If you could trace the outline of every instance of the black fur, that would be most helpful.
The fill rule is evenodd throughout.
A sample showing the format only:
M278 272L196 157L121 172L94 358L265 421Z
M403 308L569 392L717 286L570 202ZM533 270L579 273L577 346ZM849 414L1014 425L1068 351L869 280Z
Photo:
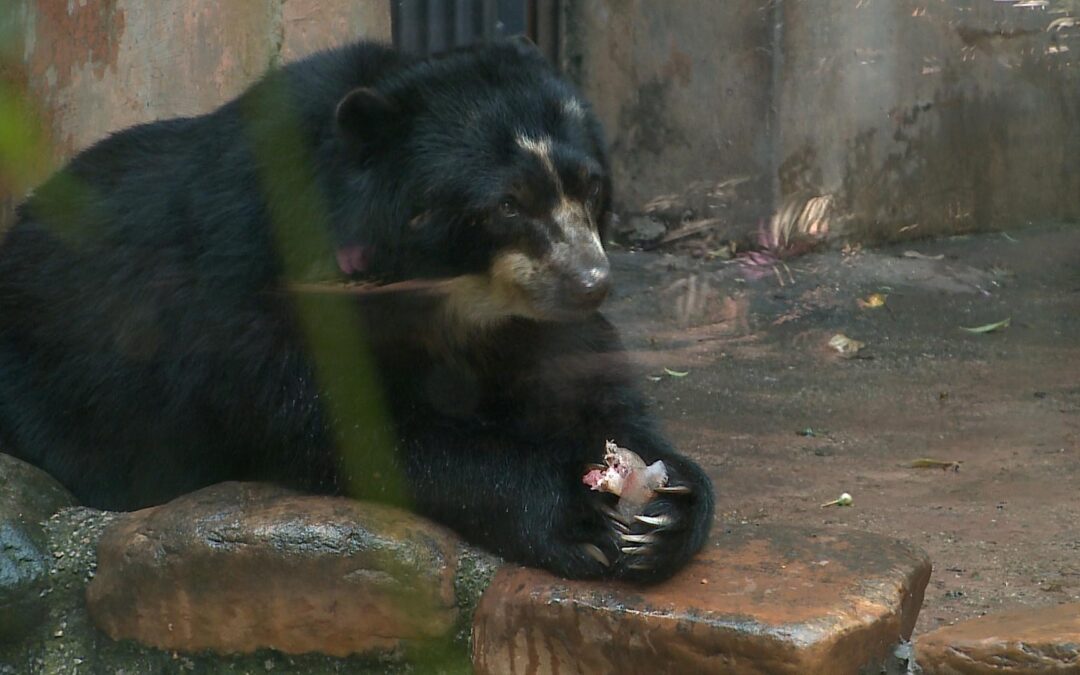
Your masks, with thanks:
M570 114L565 103L580 100L533 49L509 42L417 62L370 43L327 52L271 73L238 99L205 116L156 122L122 131L86 150L23 204L0 249L0 447L48 470L88 505L123 510L154 504L217 481L243 479L271 480L305 490L399 501L511 559L573 577L610 576L645 581L668 577L702 546L712 518L712 491L706 475L659 436L634 387L614 329L583 300L558 318L472 316L459 286L351 295L291 293L291 284L350 275L382 280L487 278L495 255L511 249L540 259L562 246L543 223L552 188L514 144L522 134L554 139L553 159L563 176L559 186L602 224L610 206L610 189L599 127L590 112ZM631 534L653 534L635 551L618 538L623 530L602 512L610 497L589 491L581 482L585 463L601 461L606 438L669 466L672 484L690 487L690 495L662 495L645 512L668 519L630 525ZM559 304L566 278L550 281L545 302ZM366 443L390 454L353 452ZM570 252L567 267L586 266ZM606 275L606 260L590 266ZM341 251L360 252L341 263Z

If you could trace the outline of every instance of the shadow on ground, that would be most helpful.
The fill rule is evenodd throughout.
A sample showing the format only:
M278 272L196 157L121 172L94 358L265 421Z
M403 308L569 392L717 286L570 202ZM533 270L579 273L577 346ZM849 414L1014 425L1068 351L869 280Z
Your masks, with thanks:
M785 523L866 530L905 539L929 551L935 570L916 632L1008 607L1052 605L1080 599L1080 274L1080 228L1064 226L909 244L851 254L830 252L797 258L780 272L747 282L737 263L705 262L672 255L618 252L614 257L619 292L606 309L643 365L642 382L677 445L704 465L718 486L718 522ZM866 343L856 358L843 359L826 345L837 332ZM925 458L959 463L959 471L911 467L912 461ZM1012 325L994 333L974 334L960 329L1007 319ZM873 293L887 294L885 307L862 309L856 301ZM819 507L845 491L854 496L852 508Z

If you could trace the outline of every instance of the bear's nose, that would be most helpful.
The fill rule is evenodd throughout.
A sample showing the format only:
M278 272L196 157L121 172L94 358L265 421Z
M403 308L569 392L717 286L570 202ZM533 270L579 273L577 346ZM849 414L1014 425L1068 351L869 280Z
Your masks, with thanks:
M599 306L609 293L611 285L609 267L604 264L587 268L576 273L572 279L570 292L575 303L583 307L591 308Z

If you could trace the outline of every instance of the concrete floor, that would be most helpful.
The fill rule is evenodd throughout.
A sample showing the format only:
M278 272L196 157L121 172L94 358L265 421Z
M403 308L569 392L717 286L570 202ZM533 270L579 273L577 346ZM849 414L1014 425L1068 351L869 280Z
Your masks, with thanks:
M615 253L618 292L606 308L642 365L642 382L678 446L705 465L719 490L717 522L786 523L866 530L907 540L929 551L935 567L916 633L1007 607L1051 605L1080 599L1080 226L1062 226L905 244L883 249L812 254L788 261L788 269L749 281L738 263L706 262L672 254ZM856 358L842 358L826 345L836 332L866 343ZM960 463L958 471L911 467L920 457ZM976 335L960 329L1008 319L1012 325L998 332ZM884 308L861 309L856 300L876 292L888 295ZM852 508L819 507L844 491L855 497Z

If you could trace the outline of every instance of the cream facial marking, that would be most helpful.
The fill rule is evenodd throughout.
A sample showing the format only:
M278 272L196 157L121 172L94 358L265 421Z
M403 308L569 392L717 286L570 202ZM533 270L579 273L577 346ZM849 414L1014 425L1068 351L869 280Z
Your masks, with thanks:
M516 142L521 148L537 157L552 180L558 194L562 195L563 191L561 180L555 167L552 157L552 146L549 138L542 138L536 139L523 135L518 135Z
M568 244L572 247L593 246L599 254L603 256L603 247L595 224L588 208L580 202L569 199L563 196L551 214L552 220L559 229Z
M535 312L529 302L525 290L532 282L539 271L536 262L524 254L516 251L508 251L497 255L488 274L472 274L453 278L443 283L446 293L445 315L449 329L447 337L460 341L473 331L498 325L513 316L536 317Z

